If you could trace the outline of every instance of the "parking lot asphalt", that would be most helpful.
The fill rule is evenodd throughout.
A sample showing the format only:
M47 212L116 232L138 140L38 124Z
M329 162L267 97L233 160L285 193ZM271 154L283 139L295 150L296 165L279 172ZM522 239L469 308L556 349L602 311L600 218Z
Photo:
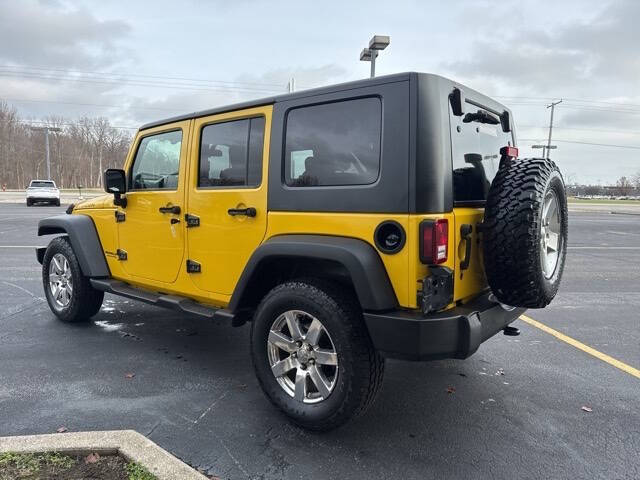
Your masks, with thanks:
M101 312L87 325L67 325L56 320L44 300L40 270L32 247L47 242L35 235L38 218L62 212L64 208L1 204L0 215L0 436L55 432L61 425L72 431L133 428L206 474L226 479L369 478L434 479L438 478L553 479L577 478L640 479L640 380L520 320L515 325L523 331L519 337L494 336L470 359L417 363L388 361L382 393L368 414L333 432L314 435L291 425L263 396L253 375L248 346L248 326L235 328L107 295ZM599 213L571 213L568 261L560 293L548 309L527 311L528 316L633 367L640 368L640 274L640 216Z

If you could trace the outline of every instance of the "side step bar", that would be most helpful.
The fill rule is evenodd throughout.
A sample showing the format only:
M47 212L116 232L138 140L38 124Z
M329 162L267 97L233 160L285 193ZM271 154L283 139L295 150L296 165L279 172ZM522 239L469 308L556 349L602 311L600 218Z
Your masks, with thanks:
M158 306L201 316L211 319L231 321L233 325L234 316L230 311L204 305L187 298L175 295L163 294L156 293L137 288L119 280L107 279L99 279L91 278L90 283L95 289Z

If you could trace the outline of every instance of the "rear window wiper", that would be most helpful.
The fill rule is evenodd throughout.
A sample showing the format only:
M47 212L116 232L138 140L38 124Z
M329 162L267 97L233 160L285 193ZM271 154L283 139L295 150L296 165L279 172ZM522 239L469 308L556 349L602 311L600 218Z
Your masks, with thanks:
M476 122L494 125L500 123L500 119L496 116L485 110L480 109L474 113L468 113L464 116L463 121L465 123Z

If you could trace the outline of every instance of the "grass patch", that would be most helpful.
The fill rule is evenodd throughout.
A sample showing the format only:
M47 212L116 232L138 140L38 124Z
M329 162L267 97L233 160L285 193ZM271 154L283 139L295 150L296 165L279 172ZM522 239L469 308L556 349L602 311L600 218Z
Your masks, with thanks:
M128 462L122 457L118 455L107 455L101 456L97 454L72 456L54 452L42 453L18 453L9 452L0 454L0 480L76 480L81 479L126 480L158 480L156 476L151 473L143 466L135 462Z
M139 464L134 462L129 462L126 467L126 470L129 476L129 480L157 480L157 477L148 471L146 468Z
M0 453L0 480L14 478L6 476L5 471L11 472L20 476L16 478L33 478L41 469L46 468L50 471L58 472L62 472L69 469L75 465L76 461L72 458L68 456L54 452L50 452L38 454L33 453L27 454L21 454L10 452Z
M579 204L598 204L621 205L640 205L640 201L634 200L623 200L601 199L579 199L572 197L568 197L568 203Z

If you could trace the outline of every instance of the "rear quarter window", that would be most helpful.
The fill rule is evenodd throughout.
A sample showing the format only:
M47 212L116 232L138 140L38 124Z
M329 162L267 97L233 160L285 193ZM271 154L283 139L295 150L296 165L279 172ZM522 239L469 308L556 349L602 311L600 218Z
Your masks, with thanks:
M500 158L500 148L509 145L513 145L513 138L511 132L503 132L500 123L495 124L483 123L476 121L465 121L466 115L456 116L450 111L450 120L452 155L454 202L476 202L480 203L486 200L490 185L498 170ZM466 105L467 113L477 111L478 107Z
M287 186L300 187L354 185L365 185L374 183L378 178L380 170L380 154L382 110L380 98L370 97L295 108L288 112L286 122L284 171L284 179Z

